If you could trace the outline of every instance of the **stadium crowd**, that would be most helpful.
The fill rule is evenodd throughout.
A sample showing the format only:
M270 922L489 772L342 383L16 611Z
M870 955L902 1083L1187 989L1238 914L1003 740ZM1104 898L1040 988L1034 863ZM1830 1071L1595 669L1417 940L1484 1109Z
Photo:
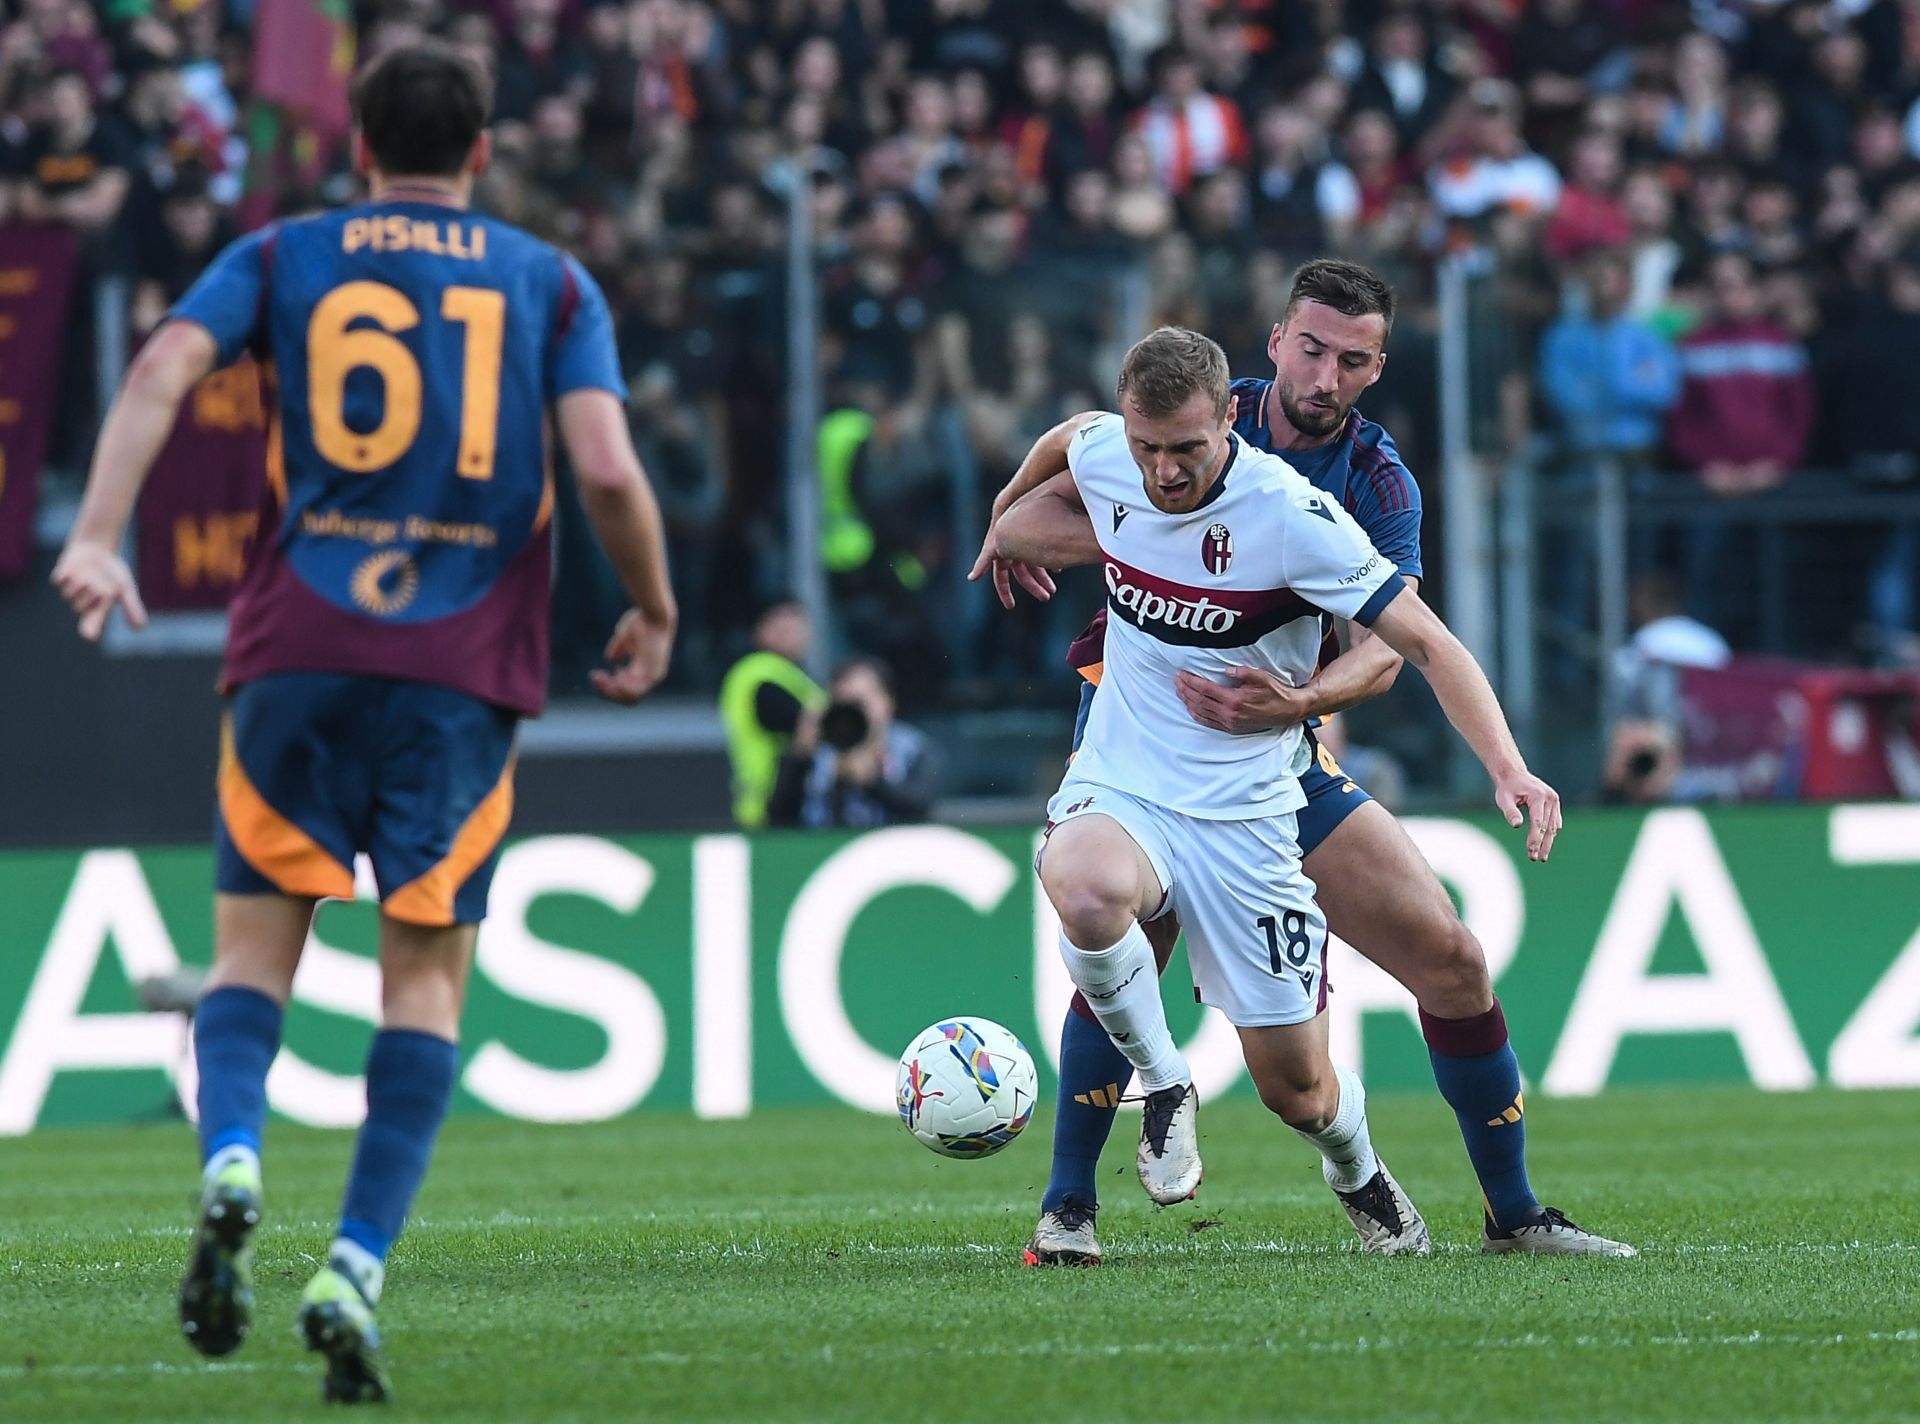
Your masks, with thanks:
M1333 251L1377 265L1403 293L1387 378L1369 400L1437 502L1432 303L1436 260L1475 242L1500 255L1500 307L1513 332L1497 420L1509 449L1551 432L1545 479L1578 482L1581 455L1607 452L1735 502L1817 463L1891 485L1913 481L1920 428L1920 5L1911 0L1428 0L387 0L354 14L361 57L418 33L442 33L484 60L497 82L497 150L481 201L578 253L615 302L637 433L667 512L686 639L675 676L711 689L765 602L787 587L781 467L786 194L807 183L821 279L825 410L817 445L839 645L892 662L905 704L1057 675L1061 628L1090 598L1002 620L958 580L987 499L1032 438L1066 412L1103 402L1107 372L1139 322L1183 321L1219 336L1239 371L1258 373L1293 263ZM69 223L86 234L86 278L130 277L134 332L149 328L237 226L248 155L251 0L19 0L0 38L0 212ZM1708 522L1665 551L1689 577L1690 611L1736 641L1753 637L1733 534ZM1912 556L1899 536L1882 532L1844 606L1848 620L1912 627ZM589 574L569 578L557 614L576 663L591 659L618 592ZM278 193L281 211L351 194L342 143ZM55 462L83 459L88 410L64 418Z

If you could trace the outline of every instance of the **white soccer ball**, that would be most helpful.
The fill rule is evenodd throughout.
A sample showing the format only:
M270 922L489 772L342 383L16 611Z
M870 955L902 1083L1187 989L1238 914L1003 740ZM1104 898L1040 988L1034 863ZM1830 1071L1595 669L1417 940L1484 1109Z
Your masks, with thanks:
M930 1150L952 1158L979 1158L995 1154L1016 1138L1029 1122L1037 1097L1037 1076L1033 1058L1014 1034L996 1022L979 1017L958 1017L941 1020L916 1036L901 1057L897 1077L897 1105L902 1126Z

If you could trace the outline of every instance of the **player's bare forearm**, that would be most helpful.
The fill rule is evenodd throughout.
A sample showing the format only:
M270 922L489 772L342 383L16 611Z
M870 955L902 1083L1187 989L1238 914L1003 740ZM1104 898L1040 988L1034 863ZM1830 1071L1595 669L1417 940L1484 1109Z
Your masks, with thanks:
M1493 691L1477 661L1419 596L1409 589L1393 599L1372 624L1373 639L1392 649L1423 672L1450 721L1495 780L1526 766Z
M211 335L196 323L177 321L164 324L139 352L110 408L96 444L84 498L69 539L69 544L88 543L117 548L140 490L175 423L180 406L194 386L213 369L218 353Z
M996 557L1058 569L1096 563L1102 555L1091 520L1077 494L1070 473L1063 471L1025 496L999 517L988 537Z
M1372 632L1423 671L1448 718L1486 768L1494 784L1494 801L1511 826L1528 825L1527 849L1530 860L1546 861L1562 824L1560 797L1552 787L1528 770L1492 688L1475 659L1416 593L1404 590L1383 609L1372 625Z
M677 622L677 610L669 580L662 524L657 503L636 462L634 481L612 488L582 483L580 490L582 506L597 539L633 605L652 621L670 626Z

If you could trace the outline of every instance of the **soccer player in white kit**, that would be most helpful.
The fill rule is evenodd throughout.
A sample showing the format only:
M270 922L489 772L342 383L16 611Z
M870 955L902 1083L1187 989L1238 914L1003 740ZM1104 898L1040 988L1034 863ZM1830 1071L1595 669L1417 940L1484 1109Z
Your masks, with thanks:
M1324 920L1301 862L1293 824L1308 750L1299 726L1234 735L1197 723L1178 696L1177 675L1219 676L1232 666L1256 666L1298 686L1315 672L1323 612L1364 625L1427 675L1443 708L1494 778L1496 801L1514 826L1529 819L1529 855L1544 860L1561 821L1557 793L1527 770L1481 669L1343 510L1278 457L1249 448L1229 429L1229 377L1221 348L1199 333L1164 327L1128 351L1118 386L1120 413L1087 421L1068 449L1073 491L1100 538L1110 611L1106 670L1078 757L1052 802L1039 875L1062 923L1061 947L1070 975L1147 1089L1137 1167L1149 1195L1164 1205L1193 1195L1201 1176L1191 1075L1168 1030L1143 922L1174 909L1185 926L1197 994L1234 1023L1261 1099L1323 1154L1325 1175L1370 1251L1427 1251L1426 1226L1371 1148L1359 1078L1334 1068L1327 1050ZM1001 544L998 557L1038 562L1047 551Z

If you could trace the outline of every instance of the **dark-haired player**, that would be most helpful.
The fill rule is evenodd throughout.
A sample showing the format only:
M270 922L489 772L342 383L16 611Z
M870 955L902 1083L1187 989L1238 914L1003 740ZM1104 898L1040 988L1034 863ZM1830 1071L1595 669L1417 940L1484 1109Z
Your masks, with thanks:
M552 424L572 463L587 514L634 604L615 630L595 686L615 702L637 702L665 673L675 624L656 505L630 442L608 309L593 280L570 258L508 225L467 211L471 185L488 161L489 84L474 63L445 46L418 43L387 52L355 82L355 161L371 186L368 203L263 229L226 249L133 363L102 432L81 514L53 577L92 640L117 605L139 626L145 613L117 549L132 504L183 398L203 375L252 350L274 375L273 424L259 537L231 606L219 775L214 966L194 1020L203 1183L200 1219L179 1301L182 1332L203 1355L236 1349L251 1328L250 1238L261 1212L266 1085L292 983L318 900L352 897L356 854L369 856L381 898L382 1021L366 1063L367 1107L329 1259L304 1289L299 1322L308 1347L327 1356L326 1398L377 1402L389 1394L375 1319L388 1252L422 1180L458 1069L457 1031L476 934L511 807L516 723L542 709L548 666Z
M1399 824L1340 769L1310 731L1319 718L1377 696L1392 685L1404 660L1357 624L1348 647L1299 688L1251 667L1230 669L1224 684L1182 674L1179 693L1192 718L1234 734L1306 722L1313 760L1300 779L1308 804L1297 813L1300 849L1332 931L1398 979L1416 996L1437 1085L1456 1115L1485 1198L1485 1250L1632 1255L1632 1248L1585 1231L1534 1197L1526 1172L1524 1108L1519 1071L1481 949L1432 871ZM1269 343L1275 378L1234 381L1235 431L1250 447L1278 454L1316 486L1335 497L1417 591L1421 574L1419 490L1386 431L1353 407L1382 371L1395 308L1393 291L1363 265L1325 258L1302 265ZM1097 1264L1095 1168L1131 1067L1077 994L1063 1028L1053 1168L1038 1227L1025 1255L1030 1264ZM1042 437L996 502L993 519L1031 539L1039 521L1058 567L1101 558L1096 529L1036 491L1065 476L1067 443L1089 416L1076 416ZM1104 609L1070 649L1071 662L1085 677L1075 747L1100 681L1107 616ZM1011 577L1043 597L1052 592L1042 570L992 560L992 533L974 575L991 571L1004 601L1011 601ZM1163 968L1179 927L1164 920L1150 927Z

